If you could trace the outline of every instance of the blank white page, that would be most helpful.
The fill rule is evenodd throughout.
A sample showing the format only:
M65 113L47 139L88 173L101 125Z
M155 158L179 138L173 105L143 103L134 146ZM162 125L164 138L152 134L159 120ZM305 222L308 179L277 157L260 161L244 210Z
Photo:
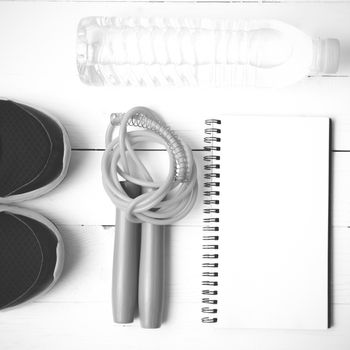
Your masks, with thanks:
M324 329L328 327L328 255L330 120L326 118L306 117L234 117L226 116L222 119L221 147L220 228L219 233L218 328L272 328L295 329Z

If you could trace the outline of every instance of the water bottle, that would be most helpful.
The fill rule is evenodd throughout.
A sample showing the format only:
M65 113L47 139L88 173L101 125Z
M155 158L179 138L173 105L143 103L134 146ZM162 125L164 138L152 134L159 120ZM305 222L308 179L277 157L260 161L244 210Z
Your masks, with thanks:
M173 18L128 18L106 17L89 17L81 20L78 27L77 42L77 65L80 78L83 82L92 85L141 86L215 86L223 87L236 86L278 87L290 85L311 74L335 74L339 66L340 46L338 39L328 39L312 38L293 26L274 20L241 20Z

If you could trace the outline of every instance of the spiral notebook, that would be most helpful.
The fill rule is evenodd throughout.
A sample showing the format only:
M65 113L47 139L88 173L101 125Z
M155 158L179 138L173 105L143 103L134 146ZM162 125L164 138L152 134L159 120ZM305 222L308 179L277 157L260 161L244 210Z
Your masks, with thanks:
M328 260L329 214L330 119L319 117L226 117L206 120L205 136L204 177L204 211L202 305L203 323L212 323L221 328L324 329L328 327Z

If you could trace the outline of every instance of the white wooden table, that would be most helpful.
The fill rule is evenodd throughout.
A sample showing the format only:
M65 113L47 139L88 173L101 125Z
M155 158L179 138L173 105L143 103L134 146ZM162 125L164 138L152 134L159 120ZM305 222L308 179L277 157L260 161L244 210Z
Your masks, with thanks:
M350 348L350 84L350 2L312 3L300 2L276 3L164 3L58 2L2 1L0 5L0 96L19 100L45 110L60 118L68 130L74 149L69 173L64 183L45 197L22 204L49 217L59 226L66 244L66 263L62 278L53 290L35 302L9 312L0 313L0 350L49 349L195 349L346 350ZM158 330L142 330L137 323L130 326L118 326L112 322L110 298L114 221L114 209L102 188L100 176L100 162L104 144L104 133L111 112L125 111L135 105L144 105L157 110L196 150L196 158L201 164L203 117L213 117L219 114L260 114L323 115L332 117L334 122L333 143L333 206L331 304L333 327L326 331L214 330L200 324L200 281L201 215L199 203L190 216L169 229L167 244L167 305L164 325ZM196 15L229 16L233 18L274 18L286 21L303 29L311 35L340 38L343 47L341 65L338 75L332 76L310 77L292 87L277 90L235 89L179 89L97 88L84 86L78 79L75 63L75 36L77 24L81 17L92 15L137 15ZM167 155L162 151L144 152L151 162Z

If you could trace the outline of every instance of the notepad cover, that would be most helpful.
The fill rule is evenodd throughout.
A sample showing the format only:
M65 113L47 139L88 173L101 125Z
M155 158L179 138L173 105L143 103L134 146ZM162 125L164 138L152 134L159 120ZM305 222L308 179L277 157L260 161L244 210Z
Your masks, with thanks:
M220 151L220 199L219 248L217 326L221 328L321 329L328 328L328 251L329 229L329 182L330 150L330 119L318 117L238 117L227 116L221 118Z

